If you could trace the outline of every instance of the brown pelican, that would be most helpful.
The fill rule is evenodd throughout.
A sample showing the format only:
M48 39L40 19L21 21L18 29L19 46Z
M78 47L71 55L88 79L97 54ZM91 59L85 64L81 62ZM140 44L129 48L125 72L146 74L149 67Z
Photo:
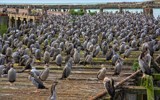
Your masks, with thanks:
M77 49L74 49L74 53L73 58L75 64L78 64L80 60L80 54Z
M44 63L46 64L50 62L50 53L47 51L45 51L44 55L43 59L44 57Z
M0 65L0 78L3 73L3 69L6 67L4 65Z
M105 67L103 67L102 69L101 67L101 71L100 69L97 74L97 78L100 80L103 80L105 78L106 72L107 71Z
M110 100L113 100L115 93L114 80L107 77L105 77L103 81L104 86L107 91L111 97Z
M130 56L132 49L133 48L129 48L125 50L124 54L124 58L128 58Z
M114 74L112 75L119 75L122 69L123 62L122 61L119 57L118 60L117 60L115 65Z
M147 64L146 60L143 59L145 55L144 53L146 52L142 52L138 58L139 65L143 73L143 78L145 74L150 75L151 75L151 69L150 69L148 64Z
M47 63L45 67L45 68L40 74L39 78L43 81L44 81L48 78L49 74L49 67L48 69L49 65Z
M16 81L16 72L14 68L13 69L13 64L11 63L10 65L11 67L8 72L8 79L11 84Z
M56 56L56 60L55 60L57 65L60 66L61 66L63 58L62 60L62 58L61 54L59 54Z
M69 61L68 61L63 69L62 77L59 79L63 79L66 78L70 75L72 67L72 58L70 58Z
M44 85L42 81L36 76L38 75L36 75L32 72L30 72L29 80L32 81L33 85L34 85L38 88L36 89L47 89ZM37 92L38 92L38 90L34 91Z

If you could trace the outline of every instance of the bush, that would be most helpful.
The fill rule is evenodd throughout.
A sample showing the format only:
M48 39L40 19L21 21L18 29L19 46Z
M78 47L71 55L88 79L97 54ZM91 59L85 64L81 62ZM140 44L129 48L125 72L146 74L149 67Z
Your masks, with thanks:
M81 9L77 11L76 11L73 9L72 9L68 12L72 15L84 15L85 13L86 12L82 9Z
M95 15L97 13L95 12L89 12L90 15Z
M74 9L70 9L69 12L71 15L76 15L76 11Z
M2 37L5 32L6 34L7 29L7 25L3 24L0 24L0 34Z
M132 66L132 70L135 71L137 71L139 68L139 64L137 60L134 60L134 62Z

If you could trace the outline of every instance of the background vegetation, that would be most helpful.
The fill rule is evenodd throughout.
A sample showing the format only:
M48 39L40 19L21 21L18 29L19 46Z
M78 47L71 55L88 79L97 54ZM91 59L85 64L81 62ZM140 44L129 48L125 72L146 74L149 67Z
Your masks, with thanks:
M88 12L84 11L86 10L81 9L76 11L75 9L72 9L68 12L72 15L83 15ZM90 9L88 13L91 15L93 15L97 13L95 12L91 12Z
M1 37L5 32L6 34L7 29L7 25L3 24L0 24L0 33Z

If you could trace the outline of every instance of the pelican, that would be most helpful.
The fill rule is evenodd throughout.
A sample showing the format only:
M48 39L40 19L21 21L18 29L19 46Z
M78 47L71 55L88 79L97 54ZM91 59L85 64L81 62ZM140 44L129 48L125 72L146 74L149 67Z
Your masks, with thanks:
M66 64L63 70L62 77L59 79L63 79L66 78L70 75L72 67L72 58L70 58L70 59Z
M57 86L58 82L53 82L52 86L51 87L51 94L48 100L57 100L56 91L56 84Z
M45 51L44 56L44 63L46 64L50 62L50 53L47 51Z
M101 67L101 71L100 69L97 74L97 78L100 80L103 80L105 78L106 72L107 71L105 67L103 67L102 69Z
M49 65L47 63L45 67L45 68L40 74L39 78L43 81L44 81L48 78L49 74L49 67L48 69Z
M6 67L4 65L0 65L0 78L3 73L3 69Z
M47 89L44 85L42 81L32 72L30 72L29 80L32 81L33 85L34 85L38 88L36 89ZM37 92L38 92L38 90L34 91Z
M73 58L75 64L78 64L80 60L80 54L77 49L74 49L74 53Z
M115 65L116 61L118 60L119 56L117 53L114 53L111 60L112 60L112 65Z
M128 58L130 56L132 49L133 48L129 48L125 50L124 54L124 58Z
M103 81L104 86L107 91L111 97L110 100L113 100L115 93L114 80L107 77L105 77Z
M145 74L150 75L151 75L151 70L148 65L147 63L143 58L145 55L143 51L138 58L139 65L143 73L143 78Z
M56 64L59 66L61 66L62 62L62 58L61 54L58 54L56 57Z
M11 67L8 72L8 79L12 86L12 82L13 84L16 80L16 72L14 68L13 69L13 64L11 64Z
M119 75L122 69L122 62L120 58L117 59L119 60L117 60L115 65L114 74L112 75Z

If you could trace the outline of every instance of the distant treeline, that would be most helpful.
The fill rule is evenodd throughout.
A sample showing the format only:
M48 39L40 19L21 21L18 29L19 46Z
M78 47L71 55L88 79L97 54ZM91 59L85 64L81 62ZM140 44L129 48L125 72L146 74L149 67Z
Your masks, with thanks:
M78 10L72 9L68 12L72 15L84 15L85 13L90 13L88 14L93 15L97 13L95 10L95 12L91 12L90 9L88 12L85 10L82 9Z

